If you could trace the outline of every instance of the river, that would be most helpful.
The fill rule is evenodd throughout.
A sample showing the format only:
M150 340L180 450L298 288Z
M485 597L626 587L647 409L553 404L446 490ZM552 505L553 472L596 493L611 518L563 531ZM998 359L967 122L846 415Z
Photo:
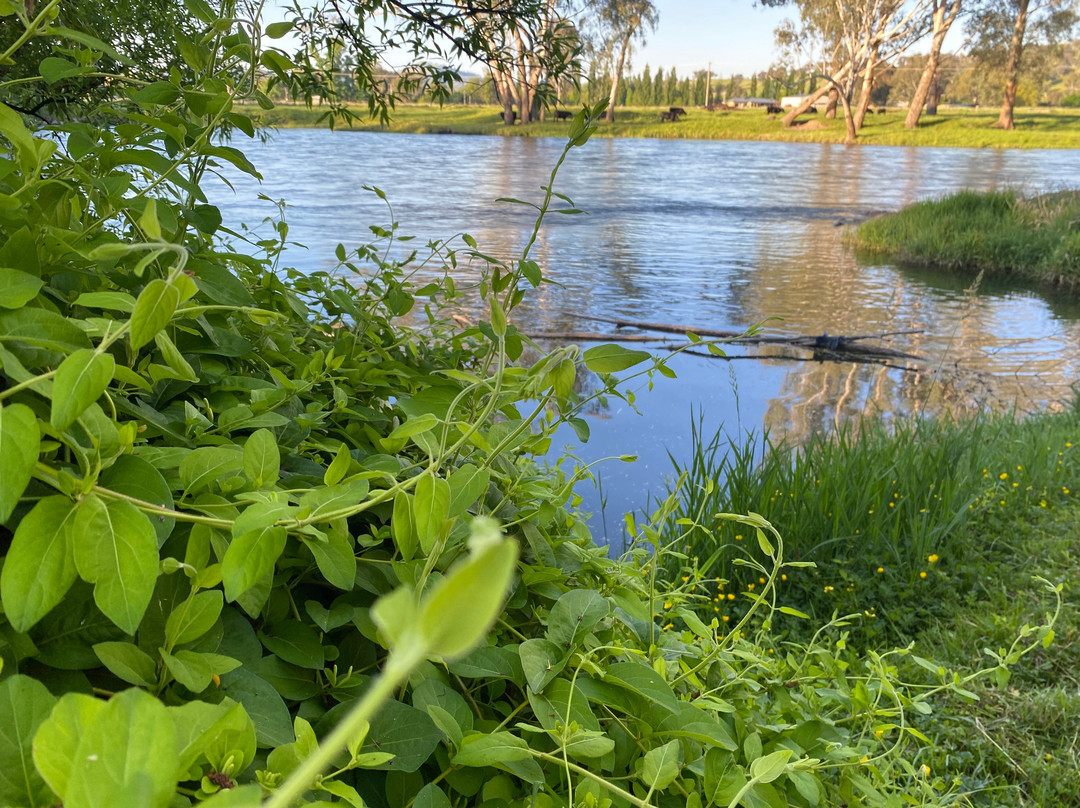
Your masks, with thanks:
M735 350L730 361L683 355L671 361L678 378L637 384L636 412L618 400L590 411L592 439L580 446L570 432L561 434L583 461L636 453L637 464L610 462L600 466L604 499L587 483L579 488L596 533L618 541L624 511L644 509L649 497L663 492L671 456L687 458L692 410L701 412L707 435L722 427L733 437L761 427L794 440L866 414L886 418L913 412L1009 406L1030 410L1062 405L1080 371L1080 305L1012 284L970 281L855 255L843 242L844 223L955 190L1010 188L1033 193L1066 187L1065 178L1080 177L1080 151L1016 151L714 141L602 139L572 151L554 187L585 214L548 217L533 253L551 282L530 293L513 318L523 331L602 331L615 333L611 326L582 318L599 315L721 329L743 329L769 318L768 332L777 335L848 335L920 330L882 343L923 358L921 362L878 364L812 361L812 356L763 348ZM334 269L336 244L351 249L373 240L369 225L388 225L387 205L362 186L376 186L385 191L402 234L417 235L415 245L467 231L488 254L512 261L533 231L530 209L494 200L504 196L538 202L563 146L562 140L282 130L265 143L238 143L266 178L262 183L229 173L235 191L219 188L212 194L229 226L256 225L276 209L259 195L288 202L289 238L306 246L287 250L284 264L305 271Z

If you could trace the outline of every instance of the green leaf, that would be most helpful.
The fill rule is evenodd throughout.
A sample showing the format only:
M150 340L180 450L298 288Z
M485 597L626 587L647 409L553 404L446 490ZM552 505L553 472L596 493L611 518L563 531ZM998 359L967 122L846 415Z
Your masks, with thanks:
M426 554L432 551L441 534L449 512L450 496L450 487L446 480L427 474L420 478L416 486L413 499L413 523L421 550Z
M235 448L217 447L200 447L184 457L179 466L179 475L181 485L187 495L192 495L208 487L217 479L240 470L244 464L244 454Z
M610 609L608 602L595 590L578 589L569 591L563 594L552 608L549 614L547 636L550 641L567 653L578 646L600 621L609 615Z
M0 523L7 522L30 480L39 453L40 433L37 417L30 408L22 404L0 405Z
M177 706L167 708L173 719L178 741L178 771L186 773L201 757L217 770L221 770L229 757L233 757L233 764L239 772L243 770L253 761L257 750L254 725L241 704L226 698L219 704L211 704L200 701L193 701Z
M161 279L154 279L147 284L138 297L130 321L130 336L132 349L137 350L151 341L158 332L162 330L171 319L180 301L180 294L177 288Z
M438 426L440 422L438 418L432 413L424 413L416 417L407 419L396 428L387 436L387 440L402 440L431 430Z
M344 591L351 591L355 583L357 562L351 540L346 532L330 531L325 542L309 539L304 535L302 539L315 558L319 570L330 584Z
M433 783L429 783L419 790L413 800L413 808L452 808L450 800L439 786Z
M92 404L103 394L113 375L116 360L108 353L97 353L89 349L82 349L71 354L60 364L53 381L53 393L50 422L58 430L66 429Z
M649 666L635 662L619 662L610 665L604 680L622 687L664 707L674 713L679 713L679 702L668 683L654 670Z
M40 725L34 739L32 754L35 766L54 793L63 799L68 789L68 784L76 764L76 754L79 743L98 716L106 710L106 703L94 697L79 693L67 693L57 703L49 715Z
M568 422L575 432L577 436L583 443L587 443L590 437L590 428L587 422L581 418L569 418Z
M166 105L175 102L180 96L180 87L167 81L157 81L143 87L132 95L132 99L141 106L152 105Z
M135 298L125 292L87 292L79 295L74 304L80 306L125 312L130 313L134 310Z
M531 638L520 644L518 650L528 686L536 693L540 693L563 669L570 653L549 640L538 638Z
M294 23L289 21L270 23L265 30L266 36L272 39L278 39L289 33L294 28Z
M50 56L42 60L39 66L39 73L45 80L47 84L53 84L66 78L81 75L89 70L69 60L63 58Z
M112 465L101 474L100 481L102 486L116 492L165 508L173 508L174 504L171 491L161 472L141 456L133 455L123 455L115 459ZM156 516L150 520L154 528L158 547L162 546L173 530L176 521L174 517Z
M38 308L23 308L0 314L0 343L11 340L66 353L90 346L90 342L85 333L68 320L52 311Z
M140 690L132 689L114 696L84 730L76 750L67 790L62 796L65 808L97 808L106 804L112 808L140 808L169 805L177 782L175 729L164 706L155 698Z
M78 508L64 496L51 496L39 501L22 520L16 530L0 575L0 595L6 616L16 631L26 632L60 602L77 577L73 551L73 528Z
M286 531L284 527L264 526L243 534L231 542L222 561L221 573L226 597L230 602L234 601L272 571L286 544Z
M44 806L54 802L45 781L35 768L32 759L32 741L37 730L52 710L57 700L41 682L21 674L15 674L0 683L0 805L15 805Z
M530 759L532 755L530 748L524 740L506 731L499 731L489 734L470 734L463 739L460 751L455 755L451 762L456 765L475 767L485 767L509 761Z
M43 284L42 279L28 273L12 268L0 267L0 307L11 309L19 309L35 297Z
M245 669L241 668L222 676L221 689L228 697L242 704L255 726L257 740L260 747L277 747L294 741L293 723L288 709L282 699L269 683Z
M481 470L471 464L465 464L455 470L448 478L451 494L447 517L452 518L463 515L471 505L487 491L490 479L490 472L486 469Z
M248 784L220 791L208 800L199 804L200 808L258 808L263 804L262 797L262 786L255 784Z
M324 484L329 486L339 483L346 475L351 465L352 459L348 446L341 442L333 460L328 467L323 477Z
M320 670L324 667L325 661L322 643L318 634L308 625L294 621L290 621L277 624L258 633L259 638L266 649L288 663L304 668Z
M197 593L182 602L171 612L166 622L165 631L167 642L173 647L194 641L210 630L217 621L223 607L223 596L221 590L210 590Z
M181 380L195 382L199 381L199 377L193 368L176 346L172 340L163 330L154 335L154 341L162 356L168 368L176 374L176 378Z
M789 749L782 749L772 753L756 759L751 763L749 771L751 777L761 783L770 783L782 775L787 767L787 763L794 753Z
M586 366L590 370L597 373L610 373L627 369L644 361L651 359L651 355L647 352L638 350L631 350L615 344L604 344L586 350L582 356Z
M139 220L139 226L152 241L158 241L162 238L161 226L157 214L157 201L151 198L146 200L145 206ZM137 275L141 273L136 271Z
M590 730L578 730L565 743L563 747L570 756L580 759L599 758L613 751L615 744L612 739L604 736L602 732Z
M663 790L673 782L679 773L680 741L672 740L660 747L652 749L645 754L641 774L642 781L652 790Z
M308 520L326 521L333 515L338 516L340 511L349 509L361 503L365 498L369 489L369 482L365 479L360 479L341 484L314 489L305 494L299 499L298 507L309 509Z
M198 693L204 690L210 685L214 671L206 655L189 651L177 651L173 655L161 649L161 658L169 672L177 682L193 693Z
M112 641L99 643L93 645L93 651L109 671L127 683L144 687L153 687L157 679L156 667L153 659L133 643Z
M391 535L404 561L410 561L414 557L417 546L416 534L413 522L413 507L411 495L403 491L399 491L394 497L391 525Z
M499 613L515 569L518 552L517 542L503 539L494 520L478 517L473 519L469 558L452 569L431 591L420 605L419 630L424 646L431 654L451 659L463 655L482 639Z
M243 456L243 468L248 478L256 488L272 487L277 481L279 476L280 460L280 452L274 434L266 429L260 429L251 434L244 445Z
M94 584L94 600L103 613L127 634L134 634L150 601L158 571L158 551L154 530L148 518L133 505L125 501L113 501L106 504L93 493L79 503L72 530L75 565L82 579Z

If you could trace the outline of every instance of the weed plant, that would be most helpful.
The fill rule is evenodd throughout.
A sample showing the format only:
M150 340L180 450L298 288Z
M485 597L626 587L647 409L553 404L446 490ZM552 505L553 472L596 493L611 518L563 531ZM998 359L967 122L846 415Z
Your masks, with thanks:
M957 270L1011 276L1074 290L1080 283L1080 192L1062 192L1024 198L1011 191L982 193L965 191L939 199L916 203L899 212L882 216L862 224L853 236L853 243L861 250L892 254L903 261L944 267Z
M700 603L704 611L733 619L742 610L743 596L761 583L743 563L753 555L752 536L713 516L721 511L756 512L787 529L789 558L816 563L815 569L796 572L785 582L785 600L820 618L836 612L860 612L877 619L894 639L908 638L949 600L948 590L969 589L974 571L968 562L986 550L980 535L969 528L971 520L1032 505L1039 508L1069 497L1080 461L1073 443L1080 444L1080 416L1076 412L1021 420L1012 416L980 417L967 420L907 419L890 426L874 420L842 428L833 435L816 435L799 448L758 433L733 441L722 429L709 438L703 435L700 417L692 426L696 451L687 465L674 464L679 481L679 506L668 519L669 529L684 527L687 537L678 566L681 574L709 584L709 603Z

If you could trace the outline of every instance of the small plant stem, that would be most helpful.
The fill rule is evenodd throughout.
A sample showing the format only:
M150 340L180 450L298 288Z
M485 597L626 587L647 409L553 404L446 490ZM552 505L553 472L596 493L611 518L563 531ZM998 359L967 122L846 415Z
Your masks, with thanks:
M737 793L733 798L728 805L728 808L735 808L746 794L760 781L755 777L749 780Z
M0 64L6 63L14 53L18 51L30 38L37 34L37 29L44 21L53 9L59 4L60 0L51 0L27 26L24 31L7 50L0 54Z
M348 747L349 741L355 737L381 706L407 678L414 667L424 659L423 649L418 642L400 648L389 656L383 673L373 682L371 687L338 725L319 745L315 752L303 761L272 794L262 808L290 808L297 799L318 781L320 773L326 769L335 757Z
M565 761L556 755L532 750L534 756L551 762L560 764L573 771L596 782L606 789L628 801L639 808L655 808L654 805L615 785L603 777L594 773L587 769L571 762Z

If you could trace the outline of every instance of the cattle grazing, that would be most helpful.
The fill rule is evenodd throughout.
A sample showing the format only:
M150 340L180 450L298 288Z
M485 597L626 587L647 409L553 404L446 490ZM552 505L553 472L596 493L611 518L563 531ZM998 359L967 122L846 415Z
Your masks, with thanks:
M567 110L556 110L555 113L556 120L569 120L573 117L573 113Z
M767 107L767 114L782 114L783 110L780 106L773 104L769 104Z
M673 122L678 122L680 113L676 111L676 107L668 111L660 113L660 122L668 121Z
M886 114L887 110L883 106L882 108L878 108L876 112L880 115L882 114Z
M669 112L676 116L686 116L686 110L681 107L670 107Z

